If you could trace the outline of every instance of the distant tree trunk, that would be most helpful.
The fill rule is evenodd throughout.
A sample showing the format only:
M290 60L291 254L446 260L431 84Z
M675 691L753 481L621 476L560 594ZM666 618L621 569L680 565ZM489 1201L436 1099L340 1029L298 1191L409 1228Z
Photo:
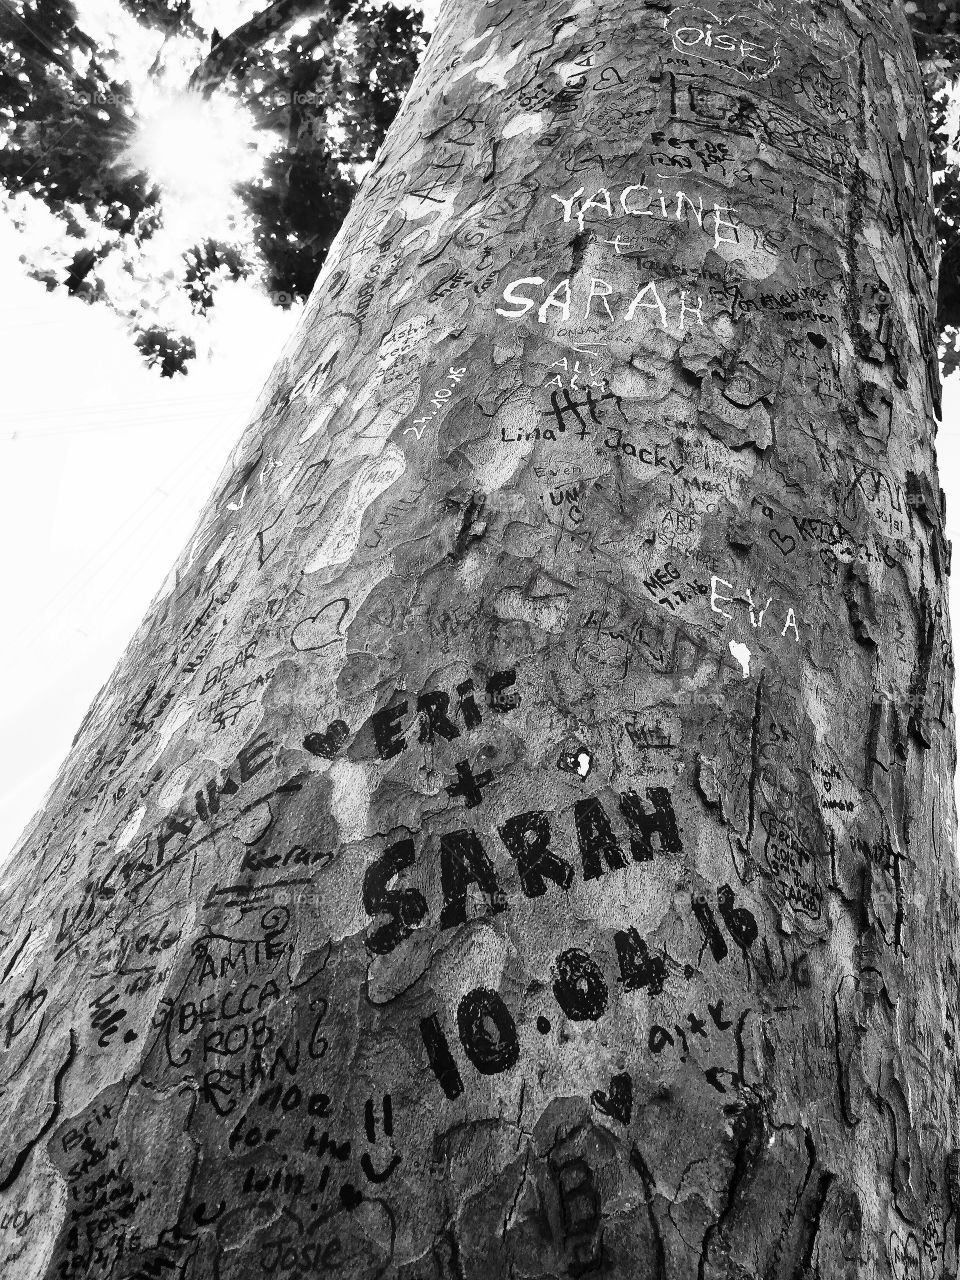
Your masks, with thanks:
M422 68L192 542L79 731L72 753L4 876L0 965L0 1274L20 1280L312 1277L478 1280L593 1275L628 1280L930 1278L956 1274L958 897L954 846L952 672L944 584L949 559L933 446L938 380L932 322L936 256L920 84L900 0L719 0L672 9L664 0L448 0Z

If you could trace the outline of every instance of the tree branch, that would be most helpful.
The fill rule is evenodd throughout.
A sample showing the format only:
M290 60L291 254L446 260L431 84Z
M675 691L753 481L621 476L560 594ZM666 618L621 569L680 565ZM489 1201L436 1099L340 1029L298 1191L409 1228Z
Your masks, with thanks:
M191 88L207 96L223 83L238 67L251 52L261 46L267 39L284 30L301 17L323 13L334 25L342 22L354 6L354 0L290 0L273 0L267 7L217 42L191 75L189 84Z

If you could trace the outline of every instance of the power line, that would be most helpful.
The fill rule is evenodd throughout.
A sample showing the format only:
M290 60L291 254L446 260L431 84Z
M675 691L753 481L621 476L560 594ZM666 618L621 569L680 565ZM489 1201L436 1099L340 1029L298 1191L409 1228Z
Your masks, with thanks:
M72 416L85 416L112 411L135 411L141 408L174 409L212 403L220 403L228 399L242 398L244 393L239 392L227 393L210 393L179 397L172 400L169 405L161 403L154 397L146 399L114 400L80 405L75 408L71 406L69 411ZM40 418L55 415L62 415L63 410L37 410L24 416L32 418Z
M197 411L195 415L186 409L175 415L168 410L158 414L138 416L137 420L108 423L101 422L90 426L56 425L38 430L22 430L16 428L2 439L7 443L22 443L54 437L86 435L104 431L126 430L131 431L138 428L182 427L195 416L207 422L211 420L210 415ZM237 397L237 403L242 404L246 397Z
M165 426L178 427L195 417L210 422L214 416L210 410L230 411L231 415L248 405L252 407L255 396L247 393L235 392L185 398L166 404L149 401L118 402L77 408L33 411L10 415L8 420L17 424L0 438L8 442L33 440L55 435L85 434L96 431ZM217 421L223 413L217 413Z

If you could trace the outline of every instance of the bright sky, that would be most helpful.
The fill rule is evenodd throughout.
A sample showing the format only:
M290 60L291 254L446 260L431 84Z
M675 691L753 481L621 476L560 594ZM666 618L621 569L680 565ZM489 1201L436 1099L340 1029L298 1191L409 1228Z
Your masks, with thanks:
M164 379L146 369L113 315L105 307L88 307L26 278L17 258L23 248L10 227L0 222L0 344L4 355L3 418L0 422L0 591L6 623L0 635L0 663L7 674L0 718L0 863L40 804L90 702L109 675L187 537L298 314L273 308L248 285L233 286L213 312L209 359L197 359L186 378ZM944 418L939 437L941 480L948 496L948 533L956 544L960 530L960 376L945 388ZM255 0L203 0L224 32L258 6Z

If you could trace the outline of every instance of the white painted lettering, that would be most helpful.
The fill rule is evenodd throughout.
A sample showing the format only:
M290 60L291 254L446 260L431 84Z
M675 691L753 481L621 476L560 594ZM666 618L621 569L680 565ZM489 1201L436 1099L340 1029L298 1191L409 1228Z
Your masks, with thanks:
M626 320L632 320L638 308L649 309L658 309L662 323L665 329L667 325L667 317L666 308L657 290L655 281L651 281L640 289L630 306L626 314ZM654 302L649 302L640 301L652 291Z
M585 188L581 186L569 199L559 195L551 193L551 198L562 204L564 211L564 222L567 223L571 221L572 208L573 204L583 193Z
M592 278L584 319L589 318L592 301L594 297L599 297L610 319L614 319L610 306L606 299L613 291L613 286L604 280L597 278ZM602 291L599 286L603 286Z
M732 591L734 585L712 574L711 581L711 601L710 599L711 610L718 613L727 618L734 616L718 607L718 601L732 602L734 598L733 595L728 595L718 594L717 587L719 585L727 586Z
M792 608L789 608L786 621L783 629L780 635L784 636L789 628L793 628L796 641L799 643L800 639L794 611Z
M620 199L621 206L626 214L637 216L653 216L649 209L651 201L648 187L644 184L635 184L625 188L621 194ZM646 208L630 208L627 203L628 195L634 191L643 191L648 193L648 202Z
M509 284L503 292L503 300L519 309L516 310L506 310L499 307L495 309L498 314L512 318L518 318L526 313L535 306L535 301L517 294L515 291L522 285L542 285L546 281L541 277L531 277L520 279Z
M538 314L539 323L546 323L547 312L550 307L557 307L561 312L562 323L566 323L570 319L571 298L570 281L566 279L556 285L539 309Z

